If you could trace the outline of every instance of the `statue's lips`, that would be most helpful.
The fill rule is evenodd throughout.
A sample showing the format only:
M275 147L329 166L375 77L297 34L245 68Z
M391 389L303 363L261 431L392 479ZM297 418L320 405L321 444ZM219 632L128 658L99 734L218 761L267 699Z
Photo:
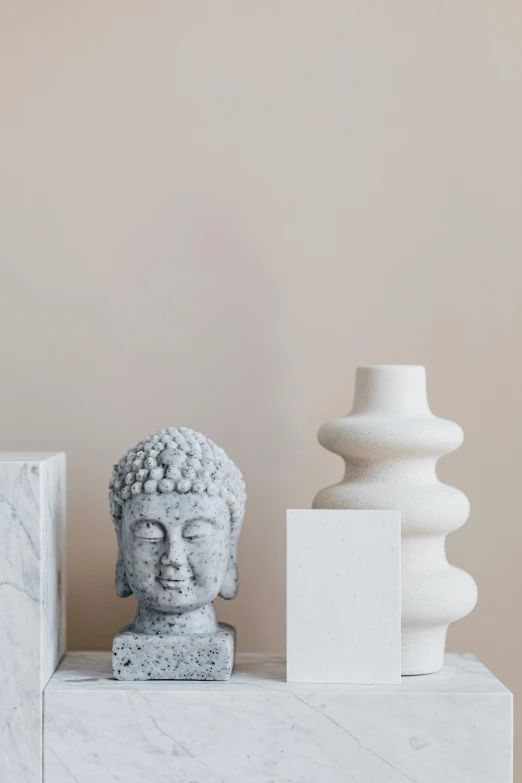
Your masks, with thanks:
M167 579L159 577L158 578L163 587L167 589L171 589L182 588L186 586L191 582L191 578L173 579Z

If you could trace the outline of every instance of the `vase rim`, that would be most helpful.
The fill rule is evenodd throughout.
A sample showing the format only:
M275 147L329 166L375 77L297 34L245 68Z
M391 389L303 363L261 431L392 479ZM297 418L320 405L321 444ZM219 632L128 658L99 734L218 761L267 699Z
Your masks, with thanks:
M357 369L373 370L374 369L420 369L425 370L425 366L418 364L374 364L372 365L358 365Z
M357 368L355 379L355 392L353 404L351 411L353 415L360 413L379 415L430 415L427 397L426 380L426 369L421 365L371 365Z

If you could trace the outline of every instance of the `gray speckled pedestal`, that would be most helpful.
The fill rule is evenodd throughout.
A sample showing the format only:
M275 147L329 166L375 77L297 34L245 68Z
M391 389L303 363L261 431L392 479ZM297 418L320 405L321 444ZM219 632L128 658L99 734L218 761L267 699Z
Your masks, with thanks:
M232 672L234 659L235 630L231 625L219 624L217 632L206 634L174 635L150 635L133 632L134 625L127 626L114 638L112 652L114 677L118 680L132 681L141 680L228 680Z

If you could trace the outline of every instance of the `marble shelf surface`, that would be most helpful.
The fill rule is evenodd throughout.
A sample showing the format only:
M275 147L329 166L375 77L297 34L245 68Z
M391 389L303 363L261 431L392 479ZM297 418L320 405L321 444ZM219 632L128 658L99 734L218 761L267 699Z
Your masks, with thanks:
M238 654L234 673L229 682L117 681L112 678L110 653L69 653L44 690L44 783L168 782L183 783L337 783L352 781L359 783L441 783L509 783L512 779L512 694L472 655L447 654L443 671L432 675L403 678L399 685L352 685L287 683L285 659L280 655Z

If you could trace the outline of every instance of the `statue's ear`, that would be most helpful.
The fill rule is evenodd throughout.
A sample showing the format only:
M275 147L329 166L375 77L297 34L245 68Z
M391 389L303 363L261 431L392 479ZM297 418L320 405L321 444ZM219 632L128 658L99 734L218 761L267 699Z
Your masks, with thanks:
M116 529L118 544L118 553L115 572L115 591L117 596L123 598L132 595L132 590L128 581L120 538L120 533L117 527Z
M238 580L237 557L237 540L231 543L227 570L219 594L223 598L229 600L236 597L238 590Z

